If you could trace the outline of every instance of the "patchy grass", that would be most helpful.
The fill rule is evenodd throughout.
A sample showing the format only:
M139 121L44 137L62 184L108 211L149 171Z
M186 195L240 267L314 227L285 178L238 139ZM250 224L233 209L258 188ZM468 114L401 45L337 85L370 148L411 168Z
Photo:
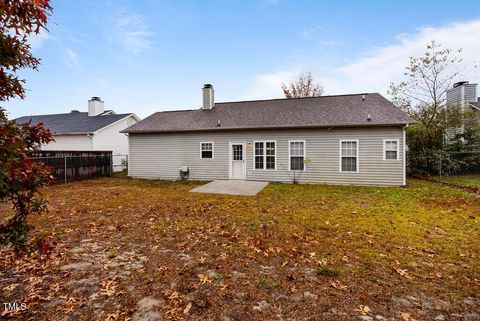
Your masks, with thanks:
M0 264L0 302L27 302L28 310L9 313L4 317L27 319L56 318L114 320L151 314L167 319L219 319L226 317L237 320L289 319L351 320L364 313L402 321L407 316L421 320L430 320L442 313L448 319L465 319L468 313L479 313L480 273L480 195L466 191L420 180L410 180L407 188L391 188L307 185L271 184L255 197L231 196L187 193L201 182L177 182L149 181L120 178L107 178L53 186L42 190L49 201L50 213L30 218L36 228L32 236L43 235L53 240L51 255L14 256L7 248L0 248L3 259ZM0 207L0 217L8 215L7 206Z
M335 277L339 276L340 272L337 269L329 267L323 266L319 266L315 271L315 272L318 276L327 277Z
M438 180L445 182L462 186L478 188L480 188L480 174L475 174L477 175L461 175L445 176Z

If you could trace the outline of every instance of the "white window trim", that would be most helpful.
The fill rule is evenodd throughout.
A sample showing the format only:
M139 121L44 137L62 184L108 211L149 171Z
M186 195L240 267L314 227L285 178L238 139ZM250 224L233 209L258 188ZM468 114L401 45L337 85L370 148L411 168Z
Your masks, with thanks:
M275 140L255 140L257 141L253 141L253 160L252 169L258 171L276 171L277 169L278 149L277 141ZM266 169L266 156L267 158L266 151L266 144L267 142L271 142L275 143L275 160L274 169ZM255 161L256 153L255 144L257 143L263 143L264 145L263 165L263 169L259 169L255 168Z
M304 166L303 172L306 172L307 166L307 165L305 162L307 152L306 149L307 149L306 144L306 140L289 140L288 143L288 171L292 171L291 168L291 143L298 142L303 142L304 146L303 150ZM297 154L296 156L298 156Z
M200 159L203 159L208 160L213 159L211 160L215 159L215 154L214 150L215 152L214 142L209 141L211 142L200 142ZM212 158L203 158L202 155L202 144L212 144Z
M359 173L359 161L360 151L359 140L357 139L342 139L340 140L339 141L339 172L344 173ZM342 143L345 142L356 142L357 149L356 154L356 171L342 171Z
M383 160L386 161L398 161L399 159L399 139L384 139L383 142ZM397 145L396 151L397 153L396 159L387 159L386 156L386 151L387 151L386 147L386 143L391 141L395 141ZM390 150L388 151L392 151L394 150Z

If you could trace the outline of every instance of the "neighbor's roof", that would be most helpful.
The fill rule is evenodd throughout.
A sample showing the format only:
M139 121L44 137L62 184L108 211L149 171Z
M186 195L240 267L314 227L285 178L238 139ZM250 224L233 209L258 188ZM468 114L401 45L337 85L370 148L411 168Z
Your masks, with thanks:
M109 114L108 111L96 116L88 116L88 112L77 112L75 111L70 113L45 115L24 116L16 119L16 123L26 123L30 121L33 124L43 123L45 127L49 128L54 134L83 134L92 133L118 121L128 116L133 115L132 113L124 114Z
M308 98L262 100L216 103L212 110L192 110L157 112L122 131L129 133L142 133L187 131L242 129L279 128L371 126L392 125L400 125L409 124L414 122L409 116L378 93L362 94L327 96ZM366 120L370 114L371 120ZM365 101L361 98L365 94Z

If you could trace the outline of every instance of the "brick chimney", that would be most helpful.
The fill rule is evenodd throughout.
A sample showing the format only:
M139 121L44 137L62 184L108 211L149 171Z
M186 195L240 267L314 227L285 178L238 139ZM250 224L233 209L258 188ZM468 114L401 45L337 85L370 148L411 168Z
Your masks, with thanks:
M96 116L103 113L104 111L104 103L101 99L100 97L92 97L88 102L88 116Z
M203 90L203 104L202 109L211 109L215 106L214 97L214 90L212 85L210 84L205 84L202 90Z

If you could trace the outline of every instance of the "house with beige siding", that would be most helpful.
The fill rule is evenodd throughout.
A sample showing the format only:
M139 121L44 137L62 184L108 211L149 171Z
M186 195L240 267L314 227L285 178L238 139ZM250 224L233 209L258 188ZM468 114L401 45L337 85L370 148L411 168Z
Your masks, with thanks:
M292 182L294 177L299 177L299 183L317 183L359 185L401 186L406 184L405 128L414 122L406 114L378 93L369 93L289 99L279 99L215 103L213 86L206 84L203 89L203 106L199 109L158 112L121 131L129 135L129 177L176 180L182 178L197 180L226 180L230 179L281 182Z

